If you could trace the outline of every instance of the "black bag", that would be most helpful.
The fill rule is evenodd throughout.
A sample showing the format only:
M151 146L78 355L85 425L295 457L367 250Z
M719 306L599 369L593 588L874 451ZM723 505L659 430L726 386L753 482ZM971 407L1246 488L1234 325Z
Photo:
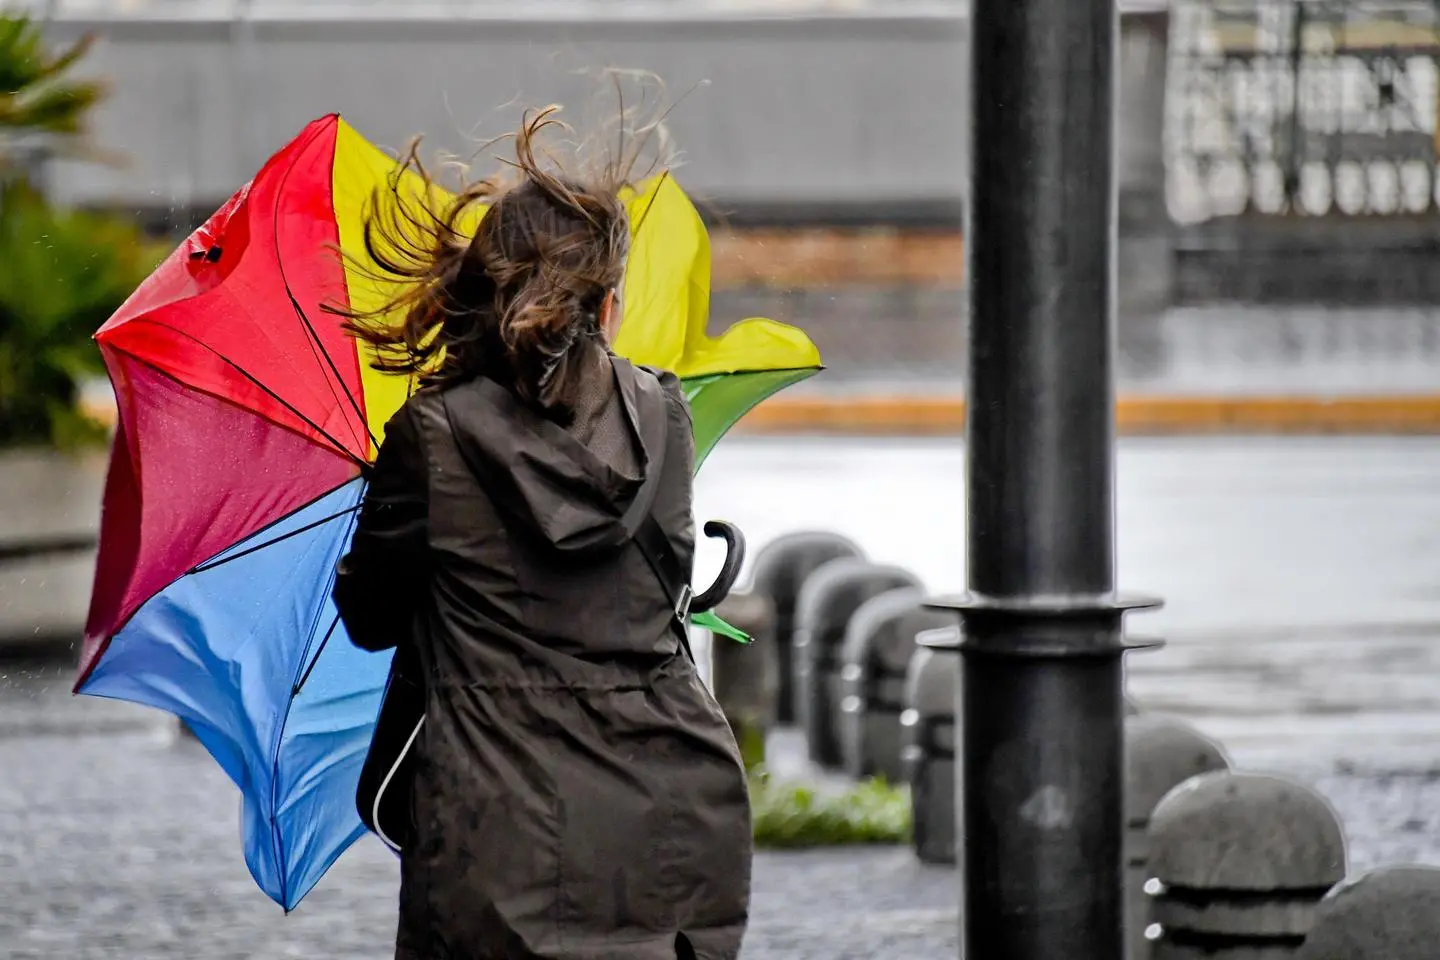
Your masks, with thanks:
M402 852L412 841L415 826L410 788L414 773L414 747L425 721L425 692L419 659L410 643L397 645L369 749L360 773L356 797L357 807L362 823L396 853Z

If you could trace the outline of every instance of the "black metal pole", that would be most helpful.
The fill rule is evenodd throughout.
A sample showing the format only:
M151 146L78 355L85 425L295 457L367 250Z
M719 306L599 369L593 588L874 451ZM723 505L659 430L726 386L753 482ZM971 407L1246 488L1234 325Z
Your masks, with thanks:
M1119 960L1123 957L1123 781L1122 614L1127 605L1114 596L1113 462L1114 458L1113 301L1116 209L1113 128L1117 15L1114 0L973 0L971 20L971 170L967 228L970 347L968 390L968 596L939 604L959 610L964 624L962 685L956 700L964 755L958 769L963 880L961 954L973 960Z

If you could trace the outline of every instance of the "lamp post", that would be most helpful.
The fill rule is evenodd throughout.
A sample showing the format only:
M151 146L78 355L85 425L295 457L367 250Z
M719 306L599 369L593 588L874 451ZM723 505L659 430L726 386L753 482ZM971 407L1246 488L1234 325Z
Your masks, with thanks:
M963 755L957 766L962 882L962 955L974 960L1119 960L1124 955L1122 618L1125 610L1153 602L1120 600L1114 594L1114 298L1116 209L1114 122L1117 16L1114 0L973 0L970 28L971 143L967 233L970 340L967 408L968 593L934 605L959 611L963 639L937 645L959 650L964 662L957 702Z

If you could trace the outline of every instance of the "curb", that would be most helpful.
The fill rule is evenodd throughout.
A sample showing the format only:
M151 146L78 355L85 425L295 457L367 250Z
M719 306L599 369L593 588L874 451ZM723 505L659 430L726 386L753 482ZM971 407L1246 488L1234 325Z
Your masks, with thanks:
M1440 435L1440 394L1433 395L1355 396L1332 398L1308 396L1120 396L1116 402L1117 433L1135 436L1234 435ZM957 395L870 395L775 397L761 404L735 426L736 433L761 435L943 436L964 434L965 400ZM109 426L114 422L114 407L98 403L84 406L85 412Z
M1148 396L1131 395L1116 399L1116 432L1125 435L1327 435L1440 435L1440 395L1323 397L1277 396L1222 397ZM736 430L755 435L815 434L924 436L964 434L965 401L959 396L876 396L816 397L771 398L738 423Z
M84 631L78 624L74 632L45 631L37 635L32 633L21 635L8 632L0 633L0 666L20 666L27 665L48 666L63 665L73 668L78 665L80 642L78 638Z

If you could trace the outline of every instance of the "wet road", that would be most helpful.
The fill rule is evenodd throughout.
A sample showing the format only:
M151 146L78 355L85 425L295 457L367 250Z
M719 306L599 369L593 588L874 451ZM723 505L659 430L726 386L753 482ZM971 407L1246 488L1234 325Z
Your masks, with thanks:
M1440 438L1136 439L1121 441L1117 466L1118 582L1122 591L1161 596L1164 609L1130 616L1131 631L1168 640L1165 650L1129 656L1130 692L1147 705L1183 714L1259 762L1270 753L1290 754L1298 738L1320 763L1385 757L1386 762L1440 762ZM935 593L955 592L964 586L964 451L957 441L851 442L776 440L721 446L698 478L697 514L735 520L757 546L785 531L808 527L837 530L854 538L877 560L908 566ZM707 544L696 580L703 580L719 561Z
M1187 715L1224 740L1239 764L1293 774L1319 786L1344 816L1354 868L1402 860L1440 860L1440 439L1439 440L1139 441L1123 444L1120 460L1121 585L1166 597L1166 611L1134 618L1134 629L1170 639L1165 650L1132 657L1129 688L1144 706ZM352 850L292 917L284 917L255 888L240 860L236 793L205 754L148 711L68 696L65 670L0 665L0 958L231 960L293 956L355 960L386 957L393 930L395 863L376 843ZM700 480L698 515L738 521L757 546L778 533L805 527L834 528L857 538L875 558L907 564L937 592L963 586L962 456L956 444L775 441L731 443L717 453ZM955 957L954 873L921 868L902 850L763 855L756 866L755 912L746 960L892 957L919 960ZM701 578L719 558L705 553Z

